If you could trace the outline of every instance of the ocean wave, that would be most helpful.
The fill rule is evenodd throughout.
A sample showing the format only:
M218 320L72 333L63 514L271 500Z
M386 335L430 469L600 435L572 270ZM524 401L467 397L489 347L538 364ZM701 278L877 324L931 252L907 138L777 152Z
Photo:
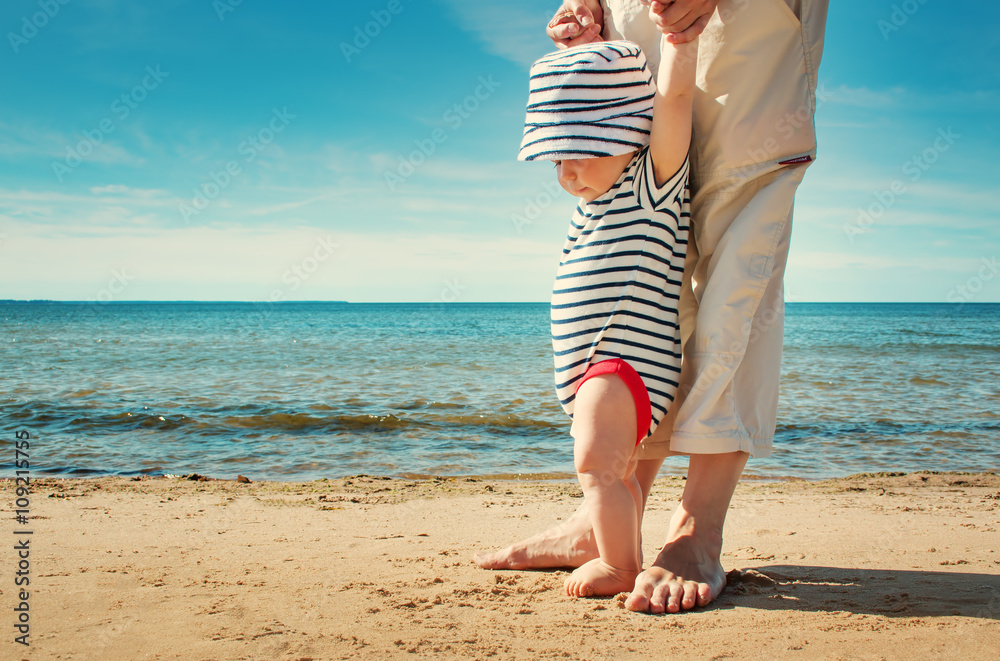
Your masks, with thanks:
M398 429L409 426L420 426L426 423L408 418L400 418L393 414L381 415L372 414L317 416L300 413L271 413L260 415L221 418L215 425L225 429L242 430L286 432L305 432L356 431Z
M872 420L845 422L813 423L777 423L775 434L776 440L787 441L806 439L819 439L834 440L845 437L854 437L871 439L881 437L904 439L920 435L935 436L968 436L1000 430L1000 423L989 421L943 424L939 421L929 422L903 422L880 418Z
M947 386L952 385L947 382L939 380L933 377L926 378L918 376L914 376L909 379L909 383L916 385L924 385Z
M305 434L343 432L364 433L423 428L429 430L505 429L512 432L562 429L562 425L509 413L480 414L451 412L457 406L434 406L430 403L424 406L421 414L398 415L394 413L372 414L337 413L322 415L290 411L261 411L257 414L231 415L218 415L218 411L159 412L155 409L139 411L98 411L60 406L55 407L35 406L30 403L19 403L15 410L0 410L0 417L18 420L19 424L46 428L64 433L97 433L103 431L128 431L133 430L172 431L181 430L205 435L286 434ZM227 407L230 411L234 408L261 410L259 406Z
M897 328L894 332L904 335L908 335L932 337L954 337L959 336L960 333L923 330L903 328Z

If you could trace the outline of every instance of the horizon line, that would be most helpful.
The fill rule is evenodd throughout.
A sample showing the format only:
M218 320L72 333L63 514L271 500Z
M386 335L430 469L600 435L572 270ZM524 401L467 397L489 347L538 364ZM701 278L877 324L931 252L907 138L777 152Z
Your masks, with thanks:
M337 304L341 305L358 304L411 305L479 305L540 304L549 304L551 301L453 301L447 302L438 300L424 301L357 301L335 300L286 300L278 301L256 300L235 300L213 299L208 300L190 299L143 299L103 301L79 299L0 299L0 304L85 304L104 305L148 303L164 304L173 303L247 304L262 305L317 304ZM784 301L785 304L891 304L950 305L954 306L975 305L1000 305L1000 301L964 301L960 302L940 301L821 301Z

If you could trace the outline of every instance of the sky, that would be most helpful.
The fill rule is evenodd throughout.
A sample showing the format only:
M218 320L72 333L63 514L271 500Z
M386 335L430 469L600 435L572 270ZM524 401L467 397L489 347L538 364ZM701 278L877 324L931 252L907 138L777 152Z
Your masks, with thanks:
M553 49L543 29L559 3L554 0L361 0L351 3L285 0L158 0L155 4L108 0L4 0L0 16L0 299L98 300L547 301L574 200L557 186L551 164L517 162L530 62ZM818 154L797 194L785 300L1000 302L1000 166L1000 6L984 2L837 0L830 9L819 79Z

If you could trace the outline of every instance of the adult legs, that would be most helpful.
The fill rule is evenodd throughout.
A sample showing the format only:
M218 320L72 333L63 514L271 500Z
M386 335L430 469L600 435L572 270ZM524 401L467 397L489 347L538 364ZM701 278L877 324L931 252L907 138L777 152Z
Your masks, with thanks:
M672 517L666 541L651 567L639 574L625 606L633 610L657 613L673 612L707 604L720 594L725 585L725 573L720 563L725 517L734 491L749 455L743 451L717 454L692 455L681 500ZM591 519L590 503L586 499L569 519L538 534L497 551L477 553L474 560L481 567L492 569L535 569L561 567L579 567L600 557ZM639 459L635 464L634 476L640 490L643 509L658 472L664 460L663 456ZM661 435L668 440L673 426L672 413L659 426L656 433L646 441L655 443Z
M564 522L553 526L540 533L495 551L484 551L475 554L474 561L481 567L489 569L508 569L515 570L566 567L579 567L585 563L598 557L598 549L594 535L588 503L585 499L571 517ZM650 491L664 460L663 456L652 458L640 458L635 464L634 476L641 493L641 503L643 511ZM646 441L663 439L668 442L675 415L672 409L657 428L656 432Z
M706 605L723 591L726 580L720 561L726 513L739 478L749 456L744 451L710 455L692 455L682 498L672 517L666 542L651 566L637 577L632 593L626 602L628 609L655 613L672 612ZM600 557L586 500L569 520L542 533L494 552L477 554L476 561L481 567L495 569L524 569L580 566ZM641 459L637 464L635 476L643 495L643 506L663 459Z

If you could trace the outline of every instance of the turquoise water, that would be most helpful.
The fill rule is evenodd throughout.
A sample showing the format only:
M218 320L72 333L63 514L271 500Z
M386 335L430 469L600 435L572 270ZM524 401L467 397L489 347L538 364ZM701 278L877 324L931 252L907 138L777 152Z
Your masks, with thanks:
M78 476L199 473L232 479L240 472L254 479L303 480L363 473L394 475L450 475L571 474L573 469L569 421L554 396L547 304L147 303L0 303L0 444L13 460L14 432L25 429L32 435L32 475ZM773 457L751 460L746 473L763 478L823 478L877 470L998 470L1000 462L1000 304L787 304L779 420ZM683 473L687 460L672 457L663 472ZM13 474L7 461L0 475Z

